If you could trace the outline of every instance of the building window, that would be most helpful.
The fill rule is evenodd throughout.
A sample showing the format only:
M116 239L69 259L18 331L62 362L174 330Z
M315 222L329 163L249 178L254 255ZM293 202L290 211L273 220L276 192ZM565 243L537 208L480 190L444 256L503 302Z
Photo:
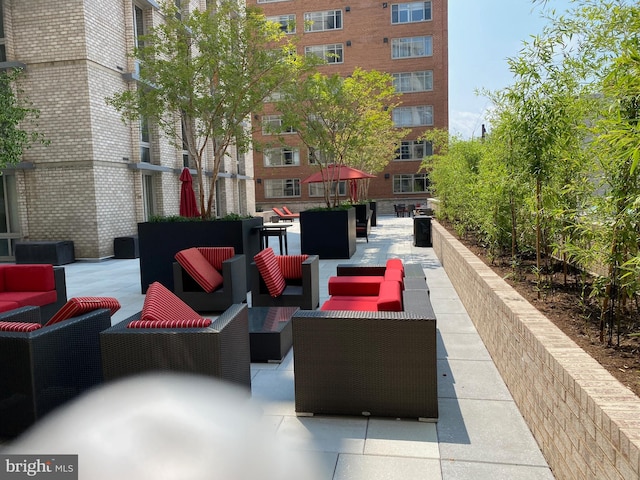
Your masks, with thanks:
M190 157L188 148L187 135L183 119L181 121L181 129L182 147L182 151L183 167L190 168Z
M412 106L410 107L403 107L395 108L392 114L394 125L397 127L433 126L433 106Z
M309 188L309 197L324 197L324 192L325 190L324 185L324 181L319 183L312 183L308 184ZM331 195L335 195L336 184L338 189L338 196L346 196L347 188L347 181L341 181L339 182L332 182L331 187Z
M407 3L393 4L391 12L392 18L392 24L397 24L418 22L427 21L432 19L431 14L431 1L427 1L425 2L411 2Z
M143 209L144 221L148 221L150 218L156 214L155 201L154 177L152 173L146 174L146 173L142 175L143 203Z
M392 58L395 59L422 57L432 56L432 36L424 36L422 37L418 37L396 38L392 39Z
M308 161L310 165L317 165L321 164L324 165L331 163L332 159L330 157L327 153L317 149L313 148L309 148L308 153Z
M3 6L3 2L0 0L0 62L7 62L6 52L6 48L5 43L6 42L4 29L4 19Z
M296 18L295 14L288 14L287 15L273 16L267 17L268 21L280 24L280 28L282 32L289 34L296 34Z
M433 91L433 71L430 70L426 71L411 72L399 73L393 73L393 83L396 93L408 93L429 91Z
M264 152L264 166L267 167L292 166L300 166L300 153L298 148L285 148L278 148L266 149Z
M182 1L180 0L174 0L174 3L177 9L176 13L175 15L178 20L181 20L182 18Z
M265 198L292 197L300 197L300 179L264 179Z
M320 57L325 59L327 63L334 64L343 63L343 44L330 44L326 45L309 46L305 47L305 55L316 55Z
M429 181L428 176L425 172L421 174L398 174L393 176L393 193L396 194L412 194L410 193L423 194L429 192Z
M283 126L282 119L281 115L266 115L262 117L262 135L270 135L279 133L282 134L289 134L296 133L295 129L291 126L287 127Z
M431 142L414 140L409 141L402 141L400 146L396 152L396 160L421 160L425 157L433 154Z
M329 11L311 12L304 14L305 25L304 32L318 32L322 31L342 29L342 10L327 10Z
M148 119L143 116L140 119L139 128L140 126L140 162L151 163L150 146L150 136Z

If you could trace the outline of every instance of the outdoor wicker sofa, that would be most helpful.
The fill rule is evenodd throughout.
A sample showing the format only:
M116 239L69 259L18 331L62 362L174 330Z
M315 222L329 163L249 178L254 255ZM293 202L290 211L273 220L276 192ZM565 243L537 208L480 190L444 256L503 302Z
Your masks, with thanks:
M418 419L436 421L438 417L436 350L436 318L430 302L426 280L423 288L417 288L420 282L412 282L412 288L403 290L403 312L336 311L297 311L292 317L294 358L295 410L298 415L320 414L333 415L367 415ZM418 276L418 270L412 272Z
M104 331L100 335L104 381L151 371L167 371L193 373L214 377L241 385L250 389L250 350L248 320L248 308L246 304L234 304L212 321L209 327L181 328L127 328L128 323L141 318L140 312Z
M20 433L44 415L90 388L102 382L102 369L99 344L99 332L111 326L111 313L109 309L102 308L29 332L18 332L0 331L0 437L12 437ZM28 306L0 314L0 321L22 322L43 324L40 307Z

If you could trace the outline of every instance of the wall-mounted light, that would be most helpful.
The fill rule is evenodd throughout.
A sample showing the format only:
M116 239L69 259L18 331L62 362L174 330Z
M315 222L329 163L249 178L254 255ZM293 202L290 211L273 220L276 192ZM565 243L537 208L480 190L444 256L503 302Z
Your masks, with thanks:
M346 42L346 46L350 47L352 43L350 42L352 41L348 40Z
M388 180L390 178L390 174L389 173L385 173L384 176L385 180Z
M253 116L254 120L259 120L259 116L257 115L255 115Z
M257 181L258 184L261 184L262 183L262 179L258 178Z
M350 10L350 6L346 6L345 9L346 12L350 12L351 8Z
M383 2L382 5L383 8L387 8L388 7L388 3L387 2Z
M384 37L383 39L383 43L388 43L388 37Z

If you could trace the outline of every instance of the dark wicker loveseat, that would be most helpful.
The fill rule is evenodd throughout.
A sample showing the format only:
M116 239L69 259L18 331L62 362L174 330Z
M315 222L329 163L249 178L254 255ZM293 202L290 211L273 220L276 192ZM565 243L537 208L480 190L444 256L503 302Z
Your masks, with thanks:
M29 332L14 332L0 331L0 436L12 437L20 433L44 415L90 388L102 382L102 369L99 344L99 332L111 326L111 314L109 309L98 309L58 323ZM23 307L0 315L0 321L43 323L39 307Z
M128 323L140 318L140 312L102 332L100 336L104 377L105 381L152 371L167 371L191 373L215 377L250 388L250 351L248 321L248 308L246 304L234 304L212 321L211 326L200 328L158 328L136 329L127 328Z
M412 289L403 291L404 312L318 311L297 311L292 318L294 359L295 408L298 415L314 414L365 415L412 418L435 421L438 417L436 350L436 320L429 298L426 282L420 289L415 281Z

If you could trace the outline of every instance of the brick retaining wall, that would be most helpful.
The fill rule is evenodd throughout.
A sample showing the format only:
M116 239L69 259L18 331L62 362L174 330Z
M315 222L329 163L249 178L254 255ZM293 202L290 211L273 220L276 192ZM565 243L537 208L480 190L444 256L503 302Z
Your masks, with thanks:
M432 224L433 248L462 301L554 474L557 479L640 479L640 400L567 336L434 220Z

